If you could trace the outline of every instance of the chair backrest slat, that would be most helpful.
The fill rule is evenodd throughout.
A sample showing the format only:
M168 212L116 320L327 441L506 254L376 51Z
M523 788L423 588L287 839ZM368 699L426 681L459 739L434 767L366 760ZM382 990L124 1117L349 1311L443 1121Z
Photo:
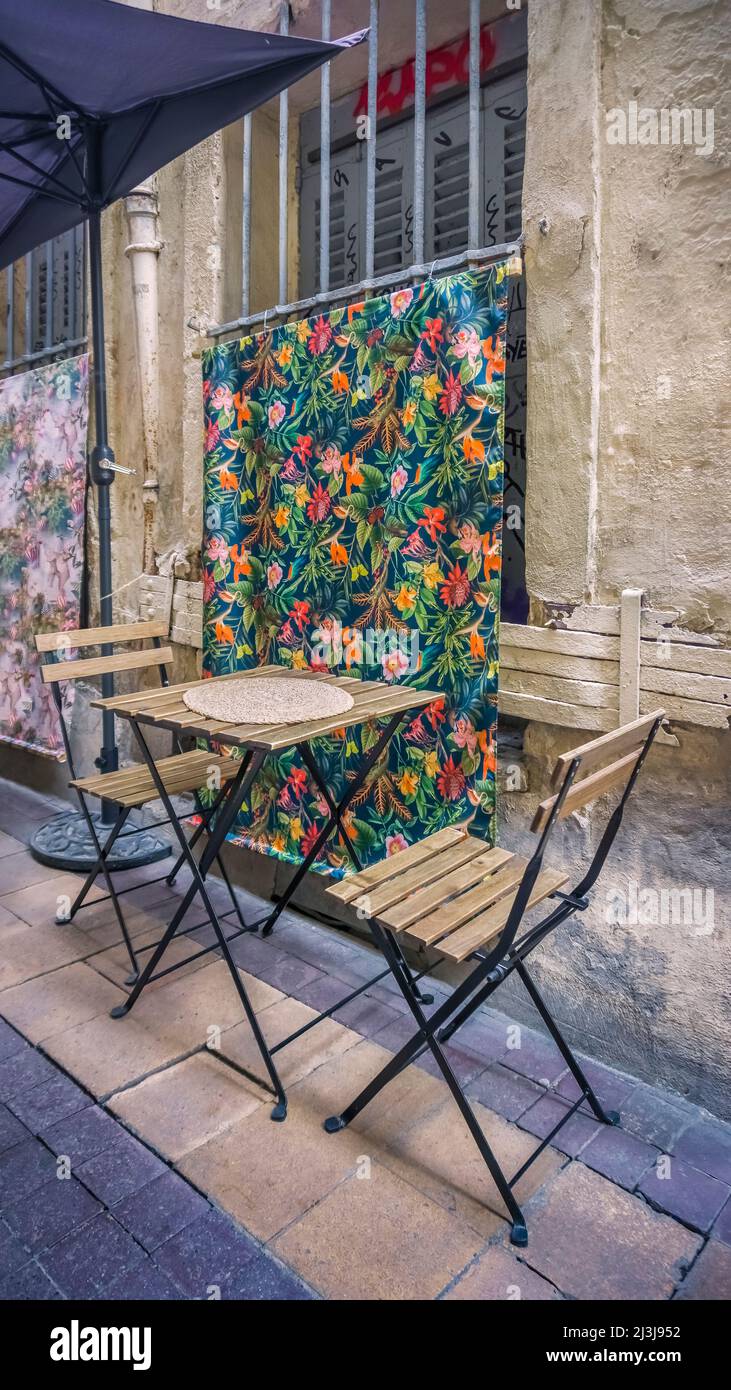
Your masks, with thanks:
M635 766L642 751L641 747L585 778L572 784L567 793L557 817L560 820L621 783L625 785ZM558 793L540 803L531 826L532 831L539 833L543 830L558 799Z
M666 713L661 708L585 744L559 755L551 779L551 786L555 788L561 786L570 765L577 760L581 763L577 773L582 775L602 765L609 759L615 760L633 750L640 751L654 723Z
M168 638L168 626L167 621L156 619L132 623L105 627L69 630L36 634L35 643L38 652L54 652L84 648L89 646L118 644L148 638Z
M122 671L131 671L156 666L173 664L173 653L170 647L130 652L72 661L57 661L45 664L41 668L42 678L47 685L65 680L72 680Z

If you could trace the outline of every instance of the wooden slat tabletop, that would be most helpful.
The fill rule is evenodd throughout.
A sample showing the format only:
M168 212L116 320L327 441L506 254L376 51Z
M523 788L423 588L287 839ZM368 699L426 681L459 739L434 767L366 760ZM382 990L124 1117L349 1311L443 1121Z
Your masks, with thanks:
M262 674L300 677L325 682L347 689L355 703L347 712L293 724L249 724L233 725L229 722L210 720L188 708L182 698L184 692L205 682L195 681L165 688L91 701L95 707L109 709L121 717L131 718L176 732L196 737L214 738L217 743L234 746L245 746L271 752L280 751L317 737L373 719L386 719L399 712L423 707L443 698L440 691L418 690L413 687L312 672L291 672L286 668L274 666L212 678L220 682Z

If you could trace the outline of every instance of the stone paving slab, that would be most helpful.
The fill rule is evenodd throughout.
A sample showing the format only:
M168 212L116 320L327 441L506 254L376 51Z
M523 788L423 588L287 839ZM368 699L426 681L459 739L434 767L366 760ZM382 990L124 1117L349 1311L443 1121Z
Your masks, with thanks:
M519 1299L523 1301L545 1301L560 1300L561 1296L557 1289L503 1247L494 1245L487 1248L442 1296L445 1301L475 1301L479 1300L504 1301Z
M5 1023L0 1030L0 1042L11 1057L37 1056L51 1072L50 1080L15 1092L13 1103L22 1119L0 1106L0 1298L4 1300L123 1299L183 1300L187 1298L312 1299L315 1295L294 1272L228 1218L106 1112L97 1108L73 1081L34 1050ZM57 1095L70 1088L83 1107L44 1128L54 1117L54 1107L38 1103L38 1092L53 1087Z
M731 1298L731 1248L715 1240L709 1240L675 1297L682 1300L708 1300L728 1302Z
M289 1093L289 1115L284 1125L271 1122L271 1097L258 1082L264 1070L225 966L214 953L155 985L125 1020L111 1021L108 1008L124 997L127 964L111 904L95 901L69 926L52 923L59 892L76 892L76 876L37 872L20 839L48 815L44 800L15 787L0 799L0 1013L11 1021L0 1025L0 1208L0 1296L19 1298L103 1297L368 1298L702 1298L727 1287L731 1254L731 1128L688 1103L586 1058L584 1065L603 1105L622 1112L622 1128L606 1129L584 1105L518 1185L528 1218L529 1246L516 1253L499 1199L430 1053L402 1073L342 1134L325 1135L321 1120L345 1107L414 1030L394 981L385 979L277 1056ZM579 1094L550 1038L483 1008L448 1046L448 1055L508 1176ZM381 971L381 958L355 939L287 912L271 939L243 936L232 947L255 1009L273 1042ZM129 874L136 890L122 899L135 940L142 946L157 938L190 881L185 869L174 887L158 882L159 864ZM185 922L199 929L174 947L179 957L212 939L196 905ZM262 905L243 891L239 898L250 918ZM223 911L231 905L222 884L210 888ZM428 981L440 1001L446 987Z
M107 1013L50 1038L46 1044L48 1052L97 1096L105 1096L206 1046L212 1037L240 1023L241 1005L225 962L213 961L193 976L179 978L173 975L148 995L143 993L132 1014L122 1019L111 1019ZM243 975L255 1012L282 997L265 983ZM120 990L117 997L122 1001L125 996Z
M171 1160L175 1161L214 1138L255 1110L267 1100L266 1092L209 1053L200 1053L148 1077L134 1086L111 1097L110 1108L149 1143Z
M119 992L95 969L80 960L3 991L2 1006L4 1016L33 1043L40 1043L53 1036L108 1012L119 1002Z
M360 1040L360 1034L331 1019L326 1019L297 1039L275 1056L276 1065L285 1088L293 1085L332 1057L340 1056ZM282 998L261 1012L258 1017L268 1043L271 1047L317 1018L317 1011L291 998ZM245 1021L226 1031L221 1040L221 1055L252 1075L265 1079L264 1065L249 1024Z
M274 1242L274 1249L327 1298L341 1300L378 1300L433 1299L475 1255L483 1242L477 1231L377 1162L373 1162L364 1174L354 1173Z
M526 1263L569 1297L586 1300L668 1300L702 1246L701 1238L666 1216L655 1213L646 1204L579 1163L572 1163L559 1172L527 1205L526 1215L529 1232L529 1245L525 1253Z

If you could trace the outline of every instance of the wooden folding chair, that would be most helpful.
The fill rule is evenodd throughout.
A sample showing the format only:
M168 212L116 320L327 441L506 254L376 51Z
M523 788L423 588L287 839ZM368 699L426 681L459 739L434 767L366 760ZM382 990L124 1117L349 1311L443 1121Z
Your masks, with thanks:
M342 1113L325 1121L326 1132L335 1133L349 1124L383 1087L427 1049L431 1050L511 1216L511 1242L524 1247L528 1240L526 1222L513 1193L518 1180L585 1100L602 1123L617 1124L619 1115L604 1110L527 971L525 959L558 925L589 906L590 896L620 826L625 805L665 714L660 709L558 757L552 778L553 795L540 803L531 827L540 837L530 860L493 847L457 827L446 829L328 889L330 896L351 906L368 922L419 1028L410 1040ZM442 1047L514 970L518 975L579 1086L581 1095L510 1179L503 1174ZM571 891L562 891L569 877L559 870L543 867L544 854L555 823L617 786L623 789L587 871ZM467 977L427 1019L404 975L397 950L399 936L423 949L436 948L443 962L476 962ZM515 941L525 913L547 898L559 900L552 912Z
M50 688L59 719L65 752L72 778L69 784L74 789L98 856L68 912L59 912L55 918L59 924L69 923L82 906L98 876L103 875L109 892L96 902L111 899L133 970L127 983L132 983L139 975L139 964L118 898L142 885L116 889L111 874L119 869L107 862L111 849L123 832L131 812L158 798L159 792L150 770L144 763L85 777L77 776L61 688L65 682L123 671L136 671L157 667L162 687L169 685L166 665L174 659L170 646L161 647L161 638L167 636L167 624L155 620L109 627L36 634L35 646L42 655L41 675ZM169 796L193 793L200 822L187 845L181 831L181 852L172 870L155 881L173 883L184 862L192 863L192 850L201 834L209 832L210 823L227 784L236 776L241 763L235 758L215 755L208 749L183 752L179 738L174 738L175 754L154 763ZM107 840L102 844L86 798L113 802L117 809ZM224 865L217 855L217 862L230 896L234 911L243 930L248 930ZM204 809L198 790L211 779L218 794L211 809ZM152 647L115 653L111 650L115 644L124 645L151 638ZM73 650L101 646L102 655L83 659L70 659ZM169 817L155 824L170 824Z

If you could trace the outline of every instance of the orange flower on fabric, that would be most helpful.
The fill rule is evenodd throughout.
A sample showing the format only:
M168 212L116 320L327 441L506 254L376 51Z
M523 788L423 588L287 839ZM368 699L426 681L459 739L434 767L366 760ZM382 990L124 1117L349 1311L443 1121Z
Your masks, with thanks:
M340 394L346 392L349 387L349 381L347 376L343 371L337 370L333 370L331 379L333 390L335 394Z
M400 791L405 795L411 795L415 793L418 787L419 780L418 773L407 769L403 774L399 782Z
M484 563L484 572L485 578L489 581L492 573L500 574L501 568L501 554L499 541L487 535L483 539Z
M488 730L482 729L477 732L477 745L482 750L483 758L482 774L483 780L487 775L488 771L495 773L497 764L496 753L493 739L488 735Z
M237 429L241 429L245 423L251 421L251 414L248 401L241 390L233 396L233 402L237 412Z
M221 620L218 620L215 625L215 633L217 641L228 645L232 644L234 640L234 635L232 629Z
M446 533L446 526L444 523L445 513L444 508L425 506L423 516L418 523L419 526L423 526L432 541L436 541L437 537L437 533Z
M400 590L395 599L395 603L400 612L404 612L413 607L416 601L417 594L416 589L411 586L403 585Z
M348 553L345 547L337 541L330 542L330 550L331 560L334 565L346 565L348 561Z
M482 342L482 346L486 364L486 374L488 382L491 381L495 372L504 373L506 364L503 344L499 337L492 337Z
M483 637L476 631L470 632L470 652L473 659L485 659L485 645Z
M280 505L274 515L274 522L278 529L283 530L288 526L290 515L290 509L284 505Z
M355 455L350 462L350 456L347 454L342 456L342 462L346 477L346 495L350 495L352 488L364 484L364 478L358 467L359 461Z
M239 546L235 545L230 548L229 554L234 563L233 583L237 583L241 575L250 575L252 571L247 553L243 545Z
M239 480L236 474L223 467L218 470L220 484L223 490L228 490L237 491L239 484Z
M438 344L444 341L444 336L443 332L444 322L442 318L427 318L425 322L425 326L420 336L426 341L433 352L437 351Z
M463 438L463 452L466 460L469 462L473 460L483 461L485 457L485 445L481 440L475 439L472 435L468 434Z
M278 364L284 368L288 367L292 361L294 353L294 348L292 344L284 343L276 357Z

